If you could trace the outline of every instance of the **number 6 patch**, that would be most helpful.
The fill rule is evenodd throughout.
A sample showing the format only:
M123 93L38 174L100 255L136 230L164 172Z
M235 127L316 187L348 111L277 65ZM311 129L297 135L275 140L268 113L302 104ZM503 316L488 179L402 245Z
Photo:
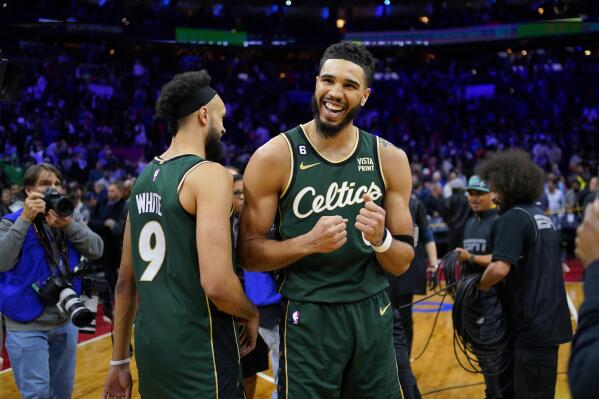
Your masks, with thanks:
M307 149L305 145L298 145L298 150L299 154L304 155L308 154L307 153Z

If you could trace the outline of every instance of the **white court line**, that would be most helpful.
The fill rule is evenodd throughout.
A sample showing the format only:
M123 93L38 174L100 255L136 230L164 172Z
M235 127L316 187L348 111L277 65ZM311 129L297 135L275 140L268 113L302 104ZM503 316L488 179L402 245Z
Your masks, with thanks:
M96 342L100 340L105 338L111 334L110 332L109 332L93 338L80 343L76 346L81 347L82 347L94 342ZM12 371L12 367L4 370L0 371L0 375L2 375L11 371Z
M271 383L271 384L275 384L275 379L261 372L258 372L257 375L259 377Z

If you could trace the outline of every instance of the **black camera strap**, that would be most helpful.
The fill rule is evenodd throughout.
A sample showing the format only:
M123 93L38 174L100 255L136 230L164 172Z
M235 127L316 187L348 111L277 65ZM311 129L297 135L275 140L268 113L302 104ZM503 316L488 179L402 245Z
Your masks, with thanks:
M42 220L36 219L33 224L34 230L39 241L45 253L52 273L60 276L65 275L70 281L71 273L69 266L66 239L62 231L54 231Z

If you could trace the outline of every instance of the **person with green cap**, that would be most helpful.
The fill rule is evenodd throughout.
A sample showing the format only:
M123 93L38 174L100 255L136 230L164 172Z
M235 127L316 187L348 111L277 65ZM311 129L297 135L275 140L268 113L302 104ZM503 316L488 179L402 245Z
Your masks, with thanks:
M474 214L466 223L464 232L463 247L457 249L460 254L460 261L465 264L465 273L482 273L485 267L491 263L492 252L490 247L491 228L498 215L494 205L489 187L478 175L472 175L469 180L466 189L470 207ZM487 398L502 398L498 378L498 371L495 366L499 363L498 359L492 359L488 356L478 355L485 380ZM492 313L480 320L480 335L493 334L492 320L501 315L501 306L496 306L497 298L494 290L482 293L479 298L481 309L494 309Z

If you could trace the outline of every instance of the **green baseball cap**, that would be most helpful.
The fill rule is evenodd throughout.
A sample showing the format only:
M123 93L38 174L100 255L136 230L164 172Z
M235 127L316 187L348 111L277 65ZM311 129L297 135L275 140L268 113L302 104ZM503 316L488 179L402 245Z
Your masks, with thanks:
M466 190L474 190L488 193L490 190L486 182L476 175L474 175L470 177Z

